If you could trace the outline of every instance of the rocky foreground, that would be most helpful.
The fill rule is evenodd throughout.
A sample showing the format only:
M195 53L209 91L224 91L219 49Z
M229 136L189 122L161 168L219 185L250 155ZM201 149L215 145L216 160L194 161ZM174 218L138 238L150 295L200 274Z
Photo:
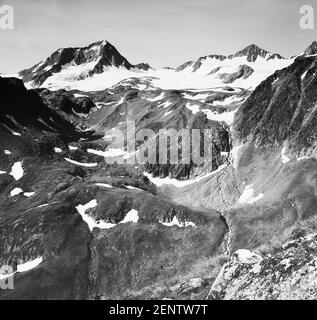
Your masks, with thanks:
M317 234L313 233L306 236L301 236L294 240L286 243L281 247L276 249L274 252L263 257L251 251L242 249L235 252L232 256L229 262L224 265L213 284L208 294L207 299L214 300L293 300L305 300L309 299L314 300L317 298Z

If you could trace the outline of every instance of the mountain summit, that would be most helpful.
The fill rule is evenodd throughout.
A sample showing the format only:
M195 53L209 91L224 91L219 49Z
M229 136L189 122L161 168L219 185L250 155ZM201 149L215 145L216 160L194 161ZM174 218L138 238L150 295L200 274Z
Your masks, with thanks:
M284 58L280 55L275 53L271 53L268 51L261 48L254 44L252 44L232 55L228 57L230 58L239 57L246 57L248 62L252 62L256 61L258 57L266 58L268 60L276 58L280 59Z
M51 56L30 68L22 71L19 74L22 78L24 82L32 81L35 86L39 86L54 73L58 73L68 68L73 73L77 81L87 77L104 72L104 69L108 67L121 67L129 70L134 68L140 70L148 70L151 68L148 64L144 63L133 65L124 57L119 52L109 41L101 41L95 42L85 47L77 47L61 48L54 52Z
M317 41L314 41L310 46L305 49L304 54L305 56L310 55L317 54Z

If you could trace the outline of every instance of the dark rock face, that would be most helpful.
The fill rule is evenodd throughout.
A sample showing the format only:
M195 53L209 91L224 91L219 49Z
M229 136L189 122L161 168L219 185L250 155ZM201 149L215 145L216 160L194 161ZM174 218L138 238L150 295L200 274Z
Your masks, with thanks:
M141 64L137 64L134 66L137 70L138 69L147 71L153 68L147 63L139 63Z
M9 133L10 131L21 134L26 128L42 132L60 134L70 138L77 138L81 135L76 130L74 126L55 111L49 108L35 91L27 91L24 86L22 81L15 78L0 78L1 101L0 116L0 129Z
M227 84L232 83L236 80L240 78L241 78L245 79L249 77L253 74L254 70L250 67L246 65L241 65L236 72L235 72L231 74L222 74L218 76Z
M273 58L283 59L283 57L278 54L271 54L267 51L261 48L254 44L252 44L230 56L229 55L229 59L236 57L240 57L245 56L247 57L247 61L252 62L256 61L258 57L266 58L266 57L269 59L275 59ZM268 57L267 56L268 56L269 53L271 55Z
M188 61L186 62L180 66L175 69L176 72L178 72L182 71L194 62L192 61Z
M272 145L275 143L280 143L288 139L294 147L301 148L307 148L311 147L315 144L316 138L317 116L315 104L317 98L316 94L317 82L316 74L317 66L317 59L314 57L299 57L291 66L275 73L260 84L249 98L240 109L236 116L235 129L238 139L243 140L250 136L257 141L258 145Z
M206 58L215 59L221 61L225 60L226 58L225 56L219 55L211 55L207 56L201 57L193 63L193 68L192 72L195 72L196 71L201 67L202 61L208 59Z
M304 54L305 56L310 55L312 55L317 54L317 41L314 41L310 46L305 49Z

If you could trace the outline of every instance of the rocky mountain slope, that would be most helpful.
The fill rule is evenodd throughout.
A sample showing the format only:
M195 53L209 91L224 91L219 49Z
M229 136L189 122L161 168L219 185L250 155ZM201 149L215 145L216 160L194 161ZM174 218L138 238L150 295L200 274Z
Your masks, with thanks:
M190 272L191 267L200 259L208 259L218 252L227 229L216 210L195 210L178 205L156 194L155 187L135 166L107 165L102 157L88 152L89 148L101 148L100 136L77 129L71 122L63 103L53 99L55 93L39 92L45 99L41 98L35 91L27 91L19 79L1 79L1 92L7 92L2 107L1 129L0 216L1 229L0 264L12 266L14 274L1 275L2 280L14 276L14 290L1 290L0 299L92 299L122 297L129 291L145 290L153 284L180 277ZM20 105L32 111L32 107L43 108L56 122L49 135L32 114L22 121L17 113L12 112L15 99L19 99ZM11 121L7 126L6 120L9 110L12 114ZM35 99L27 100L28 94ZM72 136L67 130L72 127ZM53 108L51 102L56 101ZM38 100L38 105L32 104ZM49 120L43 116L43 121Z
M224 265L213 284L208 294L207 299L214 300L287 300L315 300L317 295L316 290L316 234L311 234L306 236L302 236L294 234L295 239L286 243L275 251L275 252L264 257L248 250L239 250L234 253L230 261Z
M108 42L99 42L84 48L73 48L56 51L51 57L21 74L27 84L33 81L35 89L27 90L22 81L14 78L0 78L1 105L0 110L0 264L13 266L13 274L0 275L1 280L13 276L16 290L0 290L0 299L205 299L249 299L314 298L315 294L306 284L315 282L314 263L317 194L316 165L316 112L317 60L314 43L305 50L305 54L293 59L286 59L252 45L228 57L215 55L201 58L175 69L151 70L148 65L132 65ZM176 133L183 129L213 132L203 139L210 154L198 163L167 162L149 161L148 150L142 148L159 139L160 130L172 130ZM184 87L184 82L178 83L175 79L188 76L192 84L202 77L209 79L208 86ZM152 129L153 136L137 138L127 129L130 122L134 123L137 132L141 129ZM176 89L162 84L165 76L181 88ZM122 144L113 141L116 132L121 132L125 137ZM139 150L131 152L129 142L135 137ZM186 156L193 156L193 143ZM108 77L112 78L110 82L101 82ZM154 159L160 157L156 149Z

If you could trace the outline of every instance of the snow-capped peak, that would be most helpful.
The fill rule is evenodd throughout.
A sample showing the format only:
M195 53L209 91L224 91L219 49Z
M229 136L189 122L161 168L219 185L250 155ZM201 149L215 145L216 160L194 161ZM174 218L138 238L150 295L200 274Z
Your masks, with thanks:
M101 40L84 47L75 47L61 48L55 51L51 56L30 68L22 71L19 74L25 83L31 81L33 86L40 86L51 76L64 70L70 68L72 80L80 80L92 75L104 72L105 68L111 67L122 68L129 70L131 69L148 70L151 68L148 64L143 63L135 65L131 64L126 58L122 56L112 44L106 40Z
M267 60L275 58L281 59L285 59L280 55L275 53L270 53L269 51L265 50L254 44L252 44L232 55L227 58L231 59L237 57L246 57L246 58L248 62L252 62L256 61L258 57L261 57Z

